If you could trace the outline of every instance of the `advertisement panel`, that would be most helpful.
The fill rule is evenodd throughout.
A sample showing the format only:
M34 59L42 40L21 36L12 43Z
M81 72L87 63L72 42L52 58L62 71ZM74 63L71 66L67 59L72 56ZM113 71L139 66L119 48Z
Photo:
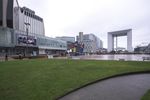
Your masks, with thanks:
M33 46L37 45L36 44L36 37L34 36L29 36L31 35L26 36L28 35L18 34L17 37L17 41L19 45L28 45L26 44Z

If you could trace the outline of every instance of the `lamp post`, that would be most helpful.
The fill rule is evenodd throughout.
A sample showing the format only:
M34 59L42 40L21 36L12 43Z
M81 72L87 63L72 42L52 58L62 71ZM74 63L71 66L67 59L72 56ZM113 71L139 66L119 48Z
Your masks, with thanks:
M28 36L30 23L24 22L26 23L24 23L26 27L27 38L26 45L27 43L26 48L27 46L26 53L27 56L28 52Z

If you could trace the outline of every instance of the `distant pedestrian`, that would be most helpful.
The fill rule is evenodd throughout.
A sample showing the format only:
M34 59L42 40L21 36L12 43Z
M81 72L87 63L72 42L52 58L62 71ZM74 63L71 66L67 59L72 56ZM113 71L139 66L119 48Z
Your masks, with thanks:
M8 61L8 56L6 52L5 57L5 61Z
M26 56L24 52L23 55L22 59L25 58L25 57Z
M19 54L19 58L21 61L22 57L21 54Z

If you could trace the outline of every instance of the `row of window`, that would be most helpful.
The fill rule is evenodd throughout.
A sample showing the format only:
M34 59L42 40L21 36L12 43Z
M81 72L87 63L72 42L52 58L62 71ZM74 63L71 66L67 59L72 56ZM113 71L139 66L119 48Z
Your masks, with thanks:
M88 47L85 47L85 49L92 49L94 48L90 46L86 46Z
M21 9L21 13L24 13L25 15L35 19L40 21L43 22L43 19L31 12L27 12L29 11L23 9L22 7Z
M17 43L18 43L22 45L23 44L30 44L38 46L55 47L56 48L67 48L67 44L63 42L59 41L44 37L41 38L40 36L36 37L35 35L35 37L31 35L28 36L28 41L26 35L27 34L23 34L19 31L20 32L14 32L19 34L15 34L19 36L17 36L17 41L16 39Z
M56 41L42 38L38 38L37 41L38 41L38 45L48 46L53 47L66 48L66 45L63 44Z

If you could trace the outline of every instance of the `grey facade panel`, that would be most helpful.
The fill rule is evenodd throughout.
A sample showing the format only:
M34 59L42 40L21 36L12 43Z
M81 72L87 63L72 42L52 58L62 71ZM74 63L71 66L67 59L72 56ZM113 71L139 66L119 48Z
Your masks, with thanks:
M13 38L12 40L13 36L12 38L13 34L13 31L8 30L10 29L4 28L0 28L0 46L7 47L13 47L14 46L13 42Z

